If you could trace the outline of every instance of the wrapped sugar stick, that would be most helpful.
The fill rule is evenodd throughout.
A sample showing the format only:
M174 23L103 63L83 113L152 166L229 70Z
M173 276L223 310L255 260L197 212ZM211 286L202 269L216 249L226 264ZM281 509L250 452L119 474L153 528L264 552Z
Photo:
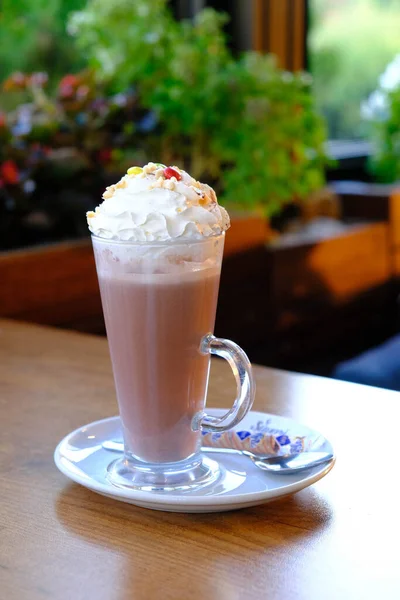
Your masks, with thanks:
M232 448L238 450L247 450L261 455L277 455L281 449L281 446L273 434L256 433L252 433L248 431L230 431L219 433L207 433L203 434L202 442L203 446L207 446L217 448Z
M306 442L305 438L300 436L290 437L285 432L273 433L267 431L259 432L230 430L226 432L216 433L203 432L202 439L202 445L206 447L219 448L230 448L238 450L246 450L256 454L266 456L296 454L304 451Z

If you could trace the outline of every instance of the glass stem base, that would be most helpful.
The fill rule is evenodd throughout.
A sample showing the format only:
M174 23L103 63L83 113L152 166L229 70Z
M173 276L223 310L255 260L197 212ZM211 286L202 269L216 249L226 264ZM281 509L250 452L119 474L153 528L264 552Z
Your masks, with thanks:
M140 462L125 456L112 462L107 469L107 478L113 486L155 492L177 492L202 488L215 482L222 473L217 462L201 454L190 460L173 463L155 464Z

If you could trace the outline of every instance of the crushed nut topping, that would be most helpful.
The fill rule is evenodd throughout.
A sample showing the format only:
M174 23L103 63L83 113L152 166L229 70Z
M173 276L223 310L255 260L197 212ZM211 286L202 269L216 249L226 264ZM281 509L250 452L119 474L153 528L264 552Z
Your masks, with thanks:
M145 166L143 168L143 173L148 174L152 173L153 172L157 169L157 165L154 163L150 162Z

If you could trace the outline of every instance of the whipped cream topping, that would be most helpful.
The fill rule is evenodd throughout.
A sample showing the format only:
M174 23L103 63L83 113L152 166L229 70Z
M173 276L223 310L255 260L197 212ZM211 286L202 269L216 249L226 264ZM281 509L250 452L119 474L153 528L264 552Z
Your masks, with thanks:
M218 204L214 190L206 184L199 183L187 173L177 167L168 167L151 163L143 167L131 167L118 183L107 188L103 195L104 200L95 210L87 212L87 219L90 231L100 237L113 240L146 242L174 240L178 238L187 239L198 239L220 234L230 227L229 216L225 209Z

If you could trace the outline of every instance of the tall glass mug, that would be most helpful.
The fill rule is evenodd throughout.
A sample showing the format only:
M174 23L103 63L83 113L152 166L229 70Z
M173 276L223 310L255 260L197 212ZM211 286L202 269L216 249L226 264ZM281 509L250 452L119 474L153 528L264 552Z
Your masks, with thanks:
M169 491L191 489L209 484L219 476L218 463L201 454L201 431L223 432L237 424L251 408L256 390L249 361L245 353L233 342L213 337L224 240L223 234L198 241L183 241L163 243L138 243L110 241L96 236L92 238L124 439L124 456L109 465L108 476L113 485L154 491ZM231 409L221 417L211 417L204 413L211 354L221 356L229 362L237 382L237 396Z

